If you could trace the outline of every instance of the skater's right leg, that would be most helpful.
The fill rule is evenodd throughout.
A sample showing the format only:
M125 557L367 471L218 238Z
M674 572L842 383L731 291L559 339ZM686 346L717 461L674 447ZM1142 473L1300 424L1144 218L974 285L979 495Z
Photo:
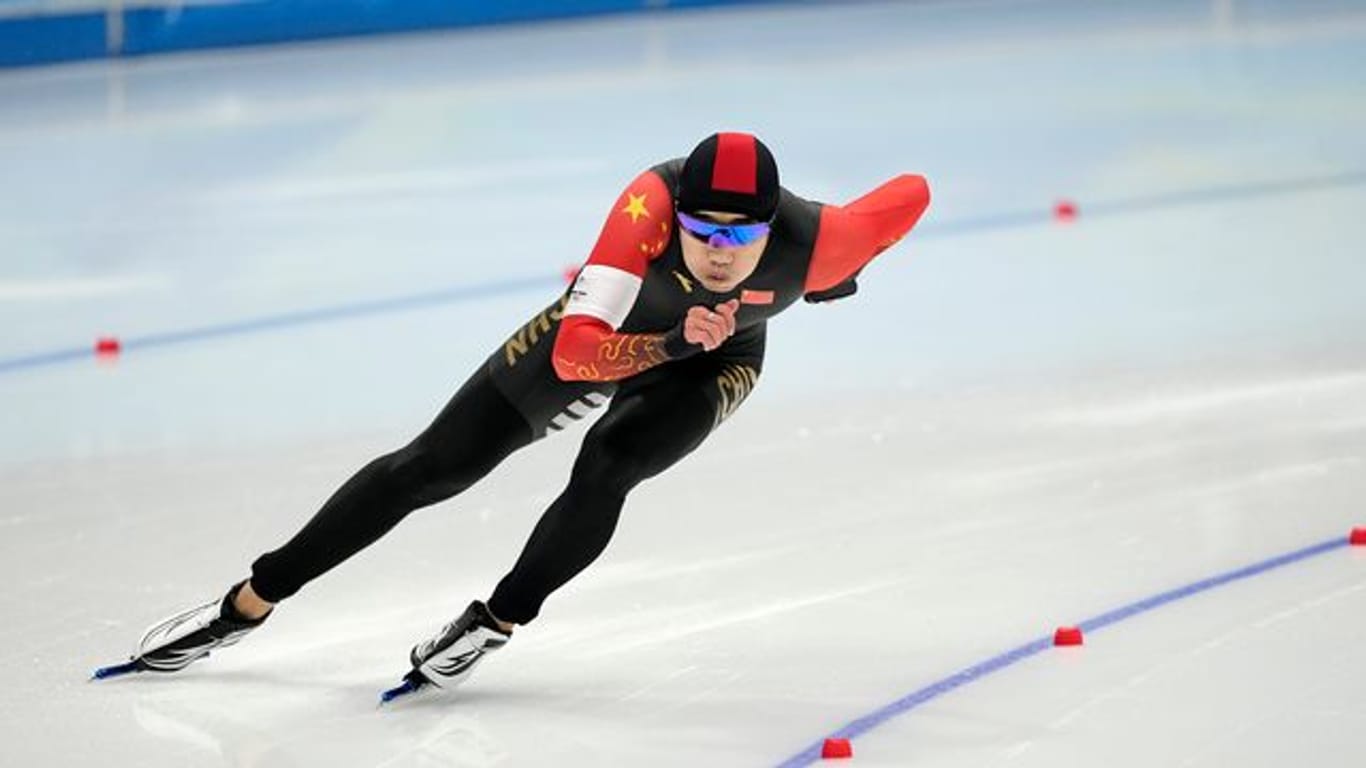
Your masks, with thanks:
M273 608L273 603L265 600L255 593L250 580L246 580L233 598L233 606L239 615L253 620L261 618L268 614Z
M223 597L171 616L151 626L140 639L132 658L138 669L150 671L173 672L182 669L198 659L208 656L212 651L234 644L264 622L269 611L257 617L243 616L233 608L234 601L244 584L237 584Z
M533 432L523 416L497 389L483 366L450 401L431 425L406 447L370 462L335 492L318 513L283 547L261 556L253 563L249 597L259 598L260 603L243 600L239 608L248 610L277 603L384 535L412 511L442 501L467 489L512 453L533 441Z
M524 418L495 387L483 367L456 394L429 427L406 447L370 462L335 493L309 523L284 546L257 559L251 579L236 585L226 595L154 624L141 638L130 665L144 670L176 671L220 648L231 645L264 621L273 604L296 593L302 586L381 537L409 513L455 495L479 480L511 453L533 441L533 432Z

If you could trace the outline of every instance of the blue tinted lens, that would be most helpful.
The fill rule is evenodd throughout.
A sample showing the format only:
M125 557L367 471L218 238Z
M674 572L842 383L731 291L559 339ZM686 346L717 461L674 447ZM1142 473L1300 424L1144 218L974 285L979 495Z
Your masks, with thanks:
M722 224L693 217L679 211L677 215L681 226L693 236L716 247L736 247L750 244L760 239L770 231L770 225L765 222L745 224Z

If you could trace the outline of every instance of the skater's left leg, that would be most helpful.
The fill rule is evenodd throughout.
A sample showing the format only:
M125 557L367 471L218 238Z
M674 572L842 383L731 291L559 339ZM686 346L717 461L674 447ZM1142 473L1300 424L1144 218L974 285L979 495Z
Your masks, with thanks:
M500 621L523 625L536 617L546 597L586 567L604 551L614 531L627 493L641 482L664 471L698 447L714 429L742 403L759 379L761 356L740 360L706 355L663 366L623 385L606 413L587 434L566 488L541 517L514 568L501 580L488 603L489 611Z
M756 384L762 363L764 328L757 325L713 352L662 366L622 383L604 417L588 431L566 489L542 516L512 571L503 578L487 605L476 601L432 638L414 647L410 654L413 667L402 686L386 695L413 690L428 683L447 688L465 680L482 658L507 644L514 624L529 622L537 615L545 598L593 561L604 550L613 532L627 493L640 482L665 470L700 445L708 435L743 402Z

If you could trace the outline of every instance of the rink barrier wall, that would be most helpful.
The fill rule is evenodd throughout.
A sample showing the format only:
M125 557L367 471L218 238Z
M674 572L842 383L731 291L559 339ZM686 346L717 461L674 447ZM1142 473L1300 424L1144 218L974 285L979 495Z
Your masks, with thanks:
M107 54L107 30L105 14L82 13L78 14L0 18L0 67L8 67L98 58Z
M547 20L609 14L660 11L711 6L775 3L781 0L238 0L180 3L172 5L130 5L111 1L64 13L40 12L44 5L25 5L26 11L10 9L0 0L0 67L28 66L107 57L137 56L182 51Z

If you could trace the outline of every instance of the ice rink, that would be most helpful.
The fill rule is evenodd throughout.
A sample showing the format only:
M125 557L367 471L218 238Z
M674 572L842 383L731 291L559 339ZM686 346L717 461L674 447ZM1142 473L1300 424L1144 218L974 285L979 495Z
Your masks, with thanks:
M0 72L0 659L0 766L793 766L817 763L824 737L851 737L855 766L1191 768L1362 765L1366 749L1366 548L1346 545L1366 517L1366 10L1364 2L875 2L683 12ZM282 605L263 630L182 674L87 682L94 667L123 660L148 623L218 594L300 526L352 471L420 431L479 362L563 287L563 270L583 260L617 193L635 174L719 129L754 130L775 150L787 188L821 201L846 202L900 172L925 174L935 197L918 230L865 271L857 297L827 306L798 305L774 322L759 390L697 453L631 495L612 546L461 690L377 708L378 694L407 670L407 650L494 586L567 476L583 426L519 453L466 495L415 514L389 536ZM1086 622L1085 646L1051 648L1054 628ZM124 342L117 360L97 360L91 345L108 334ZM1076 201L1076 221L1053 220L1060 199Z

